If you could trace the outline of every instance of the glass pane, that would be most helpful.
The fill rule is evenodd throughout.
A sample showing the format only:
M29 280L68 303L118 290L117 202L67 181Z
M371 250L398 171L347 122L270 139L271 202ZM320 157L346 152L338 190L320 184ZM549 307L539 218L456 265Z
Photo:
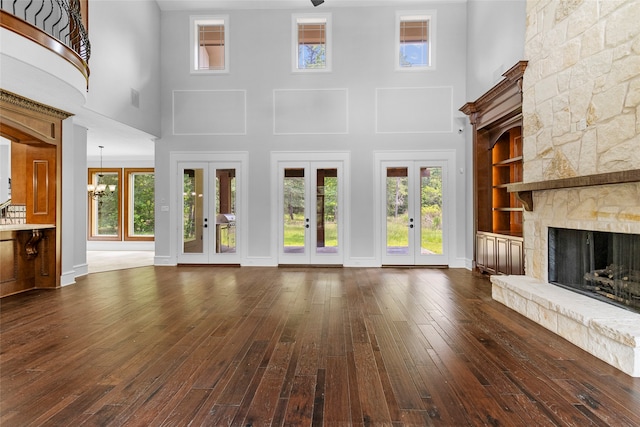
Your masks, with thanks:
M198 70L225 70L225 65L224 61L225 57L224 51L225 47L224 34L225 36L224 25L198 25Z
M403 67L429 66L429 51L428 28L429 20L425 18L426 19L403 21L400 22L400 65Z
M121 190L118 187L118 172L101 172L93 175L93 183L98 191L102 191L102 195L97 200L93 200L94 205L93 210L95 217L93 223L93 236L118 236L119 202L118 192Z
M236 253L236 219L235 215L236 187L236 173L235 169L216 170L216 234L215 238L216 244L215 253Z
M317 211L316 253L338 253L338 238L337 215L338 210L337 201L338 194L337 191L338 184L337 169L317 169L316 207Z
M298 23L298 69L321 69L326 67L326 23Z
M386 179L386 209L387 213L386 230L386 250L388 255L400 254L405 255L409 253L408 200L408 172L407 168L387 168Z
M132 236L154 236L155 221L154 214L154 173L146 172L138 172L129 174L129 204L132 208L129 213L129 229Z
M203 169L184 169L183 174L183 253L203 253Z
M305 188L304 169L285 169L283 195L284 195L283 206L283 249L284 253L305 253L305 223L307 220L305 216Z
M442 237L442 167L424 167L420 169L420 182L421 200L420 204L421 214L421 220L420 224L421 236L420 242L421 246L421 254L443 254Z

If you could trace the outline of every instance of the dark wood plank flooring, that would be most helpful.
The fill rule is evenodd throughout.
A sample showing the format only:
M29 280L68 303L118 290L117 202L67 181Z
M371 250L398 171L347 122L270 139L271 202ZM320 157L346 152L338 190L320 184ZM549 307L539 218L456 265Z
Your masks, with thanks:
M0 300L0 426L180 426L184 425L289 426L640 426L640 379L629 377L491 299L490 282L483 275L456 269L245 268L196 266L192 267L147 267L93 274L79 279L77 284L53 291L33 291Z

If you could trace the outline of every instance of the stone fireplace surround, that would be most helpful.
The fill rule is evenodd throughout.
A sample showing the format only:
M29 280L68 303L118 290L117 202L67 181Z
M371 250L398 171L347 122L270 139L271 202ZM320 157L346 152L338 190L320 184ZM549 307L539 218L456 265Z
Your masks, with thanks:
M577 182L576 187L537 189L531 194L523 195L530 203L525 214L525 256L527 276L492 276L492 295L494 299L559 335L593 355L633 377L640 377L640 314L588 297L549 283L547 275L548 251L548 227L555 227L640 234L640 182L623 182L582 187ZM520 189L530 189L532 184L520 184ZM553 187L553 180L545 187ZM565 184L577 181L568 180ZM517 184L512 190L518 190Z
M492 276L494 297L631 376L640 377L640 315L548 283L547 242L549 227L640 234L640 76L638 65L640 61L640 2L635 0L609 1L527 0L524 58L529 62L522 80L523 148L523 187L512 190L519 193L525 207L523 229L526 276Z

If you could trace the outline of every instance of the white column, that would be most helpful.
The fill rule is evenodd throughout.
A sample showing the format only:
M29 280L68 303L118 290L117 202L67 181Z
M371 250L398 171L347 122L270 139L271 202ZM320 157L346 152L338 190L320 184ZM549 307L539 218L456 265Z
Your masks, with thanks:
M63 121L62 134L62 215L61 225L62 241L62 273L60 283L64 286L75 283L75 278L87 274L88 269L86 259L87 202L86 184L87 164L86 156L87 150L87 129L81 126L75 125L72 117Z
M6 201L10 198L9 184L9 180L11 176L11 169L10 146L11 142L4 138L0 138L0 203L4 203Z

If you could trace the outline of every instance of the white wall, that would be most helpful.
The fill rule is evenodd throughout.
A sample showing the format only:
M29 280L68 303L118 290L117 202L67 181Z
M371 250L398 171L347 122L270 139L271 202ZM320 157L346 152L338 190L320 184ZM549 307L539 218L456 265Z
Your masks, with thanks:
M502 74L518 62L524 59L524 49L526 21L526 0L468 0L467 93L467 101L474 101L503 78Z
M11 142L7 139L0 137L0 203L3 203L9 199L11 194L9 186L9 180L11 177Z
M156 206L173 204L170 195L169 155L171 151L249 151L249 240L247 255L251 257L276 257L272 252L271 229L276 224L271 215L269 154L273 151L313 151L324 150L347 151L351 152L351 216L348 220L350 248L347 258L371 259L375 256L374 233L377 226L374 222L373 152L377 150L456 150L456 172L463 168L455 190L454 210L459 213L455 230L465 230L465 213L471 208L465 201L466 152L465 135L457 132L458 122L453 118L463 116L457 109L466 102L466 4L462 2L449 3L413 2L410 9L437 10L437 69L433 71L399 72L394 70L394 36L396 7L329 8L323 6L322 13L332 12L333 21L333 72L305 75L291 72L291 13L314 10L233 10L223 12L230 17L230 74L214 76L189 75L189 12L162 12L162 137L156 144ZM274 89L330 89L346 89L348 94L348 131L342 134L320 135L290 135L274 134ZM246 133L237 135L179 135L174 133L173 93L177 91L228 90L246 91ZM449 88L452 96L449 103L433 106L425 121L433 115L451 117L445 131L422 133L376 133L376 90L383 88L426 88ZM170 243L169 214L156 209L156 257L176 257ZM458 231L451 259L465 262L467 235ZM402 125L385 122L386 127L401 129Z
M74 211L73 233L73 249L74 253L73 266L77 277L88 273L87 258L86 254L87 248L88 212L87 197L87 189L85 184L87 166L87 129L80 126L74 125L73 130L73 149L74 163L73 172ZM65 215L66 208L63 205L63 215ZM65 168L65 175L68 170ZM70 148L65 145L65 149Z
M116 1L89 1L89 33L92 51L89 63L91 73L86 108L108 118L152 135L159 135L160 95L160 11L155 1ZM139 107L132 105L132 89L139 93Z
M57 233L62 233L61 262L62 270L60 284L64 286L75 283L75 278L87 274L86 253L86 238L87 222L86 169L87 129L73 124L73 117L63 120L62 137L62 208L61 229Z

